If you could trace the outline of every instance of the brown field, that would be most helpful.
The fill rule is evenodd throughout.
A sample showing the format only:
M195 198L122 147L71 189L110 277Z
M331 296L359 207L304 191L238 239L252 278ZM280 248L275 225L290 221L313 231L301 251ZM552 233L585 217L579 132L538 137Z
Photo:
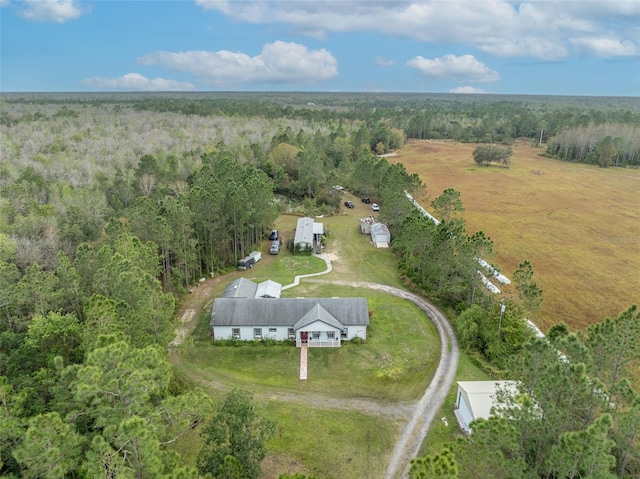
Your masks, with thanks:
M590 165L563 162L538 156L542 150L523 144L514 145L510 168L480 167L473 162L472 152L476 145L424 140L411 142L388 161L403 163L409 173L418 173L426 184L428 197L418 199L429 210L431 201L449 187L459 190L466 210L463 214L468 232L483 231L494 240L494 258L486 258L510 278L521 261L528 259L532 262L537 282L543 291L543 303L534 320L543 331L562 320L575 329L582 329L609 316L614 317L629 306L640 302L640 169L603 169Z

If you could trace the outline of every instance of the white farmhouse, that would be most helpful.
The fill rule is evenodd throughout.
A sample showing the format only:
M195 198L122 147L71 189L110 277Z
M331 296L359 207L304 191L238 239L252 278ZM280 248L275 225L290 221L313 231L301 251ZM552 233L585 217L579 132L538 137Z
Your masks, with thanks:
M357 338L366 339L369 316L368 307L366 298L283 298L275 299L228 297L215 299L212 312L210 326L214 339L260 340L265 339L284 340L295 339L298 347L305 343L310 347L339 347L342 341Z

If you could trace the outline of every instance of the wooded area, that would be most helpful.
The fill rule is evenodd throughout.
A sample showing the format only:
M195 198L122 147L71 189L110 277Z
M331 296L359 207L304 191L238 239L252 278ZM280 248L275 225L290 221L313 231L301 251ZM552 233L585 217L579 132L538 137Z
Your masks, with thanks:
M500 306L484 288L477 273L479 257L490 259L493 243L482 232L466 233L459 194L451 189L432 202L433 209L443 221L437 226L413 208L404 193L418 194L426 189L418 177L378 156L401 147L407 138L448 138L460 141L507 144L517 137L548 142L548 153L569 161L591 161L617 167L640 165L640 106L581 106L570 98L566 103L526 101L462 101L457 97L301 95L38 95L2 95L0 106L0 395L0 473L5 477L39 477L49 470L51 477L198 477L165 447L198 423L213 418L211 399L174 378L165 351L173 330L175 304L201 277L226 271L264 239L278 215L293 201L306 214L331 214L340 208L340 195L331 185L342 184L355 193L375 198L384 206L381 214L392 234L401 272L418 290L459 314L454 324L462 343L484 355L498 369L524 378L541 370L559 389L533 382L526 391L534 408L507 406L505 420L526 426L517 438L511 425L491 420L475 440L459 446L465 457L477 457L489 447L493 456L532 477L575 477L575 469L557 468L584 441L600 456L592 471L607 471L613 477L631 477L640 470L637 431L640 401L635 390L639 355L638 314L634 309L580 336L555 329L551 344L534 340L524 324L531 308L529 296L511 298L500 332L494 329ZM534 420L539 406L546 413L541 387L570 404L539 431ZM237 464L208 443L226 466L206 468L221 475L237 471ZM521 281L522 291L531 290L532 270ZM571 360L560 363L554 348L562 350ZM502 449L495 451L493 431L499 432ZM620 343L622 331L637 343ZM460 472L465 467L452 446ZM559 391L569 380L575 389Z

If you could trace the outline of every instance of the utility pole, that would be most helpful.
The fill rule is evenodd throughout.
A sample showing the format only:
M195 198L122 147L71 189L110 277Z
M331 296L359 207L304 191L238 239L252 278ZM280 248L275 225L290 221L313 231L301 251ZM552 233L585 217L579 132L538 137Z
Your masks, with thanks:
M504 298L501 300L500 309L500 316L498 330L498 334L500 337L501 325L503 318L504 313L506 309L505 299Z

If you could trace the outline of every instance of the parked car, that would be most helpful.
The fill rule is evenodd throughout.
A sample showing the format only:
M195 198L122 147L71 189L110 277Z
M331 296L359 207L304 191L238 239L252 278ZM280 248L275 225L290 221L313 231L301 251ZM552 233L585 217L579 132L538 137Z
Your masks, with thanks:
M345 201L344 203L345 207L350 208L354 208L354 205L352 201Z
M379 205L377 203L373 203L371 206L372 210L375 211L379 211Z
M275 230L272 230L269 236L269 239L272 240L277 240L279 237L278 230L274 229Z
M365 197L361 198L361 201L366 204L369 204L370 203L370 199L368 197Z
M270 254L275 255L279 254L280 245L279 241L274 241L271 246L269 252Z

